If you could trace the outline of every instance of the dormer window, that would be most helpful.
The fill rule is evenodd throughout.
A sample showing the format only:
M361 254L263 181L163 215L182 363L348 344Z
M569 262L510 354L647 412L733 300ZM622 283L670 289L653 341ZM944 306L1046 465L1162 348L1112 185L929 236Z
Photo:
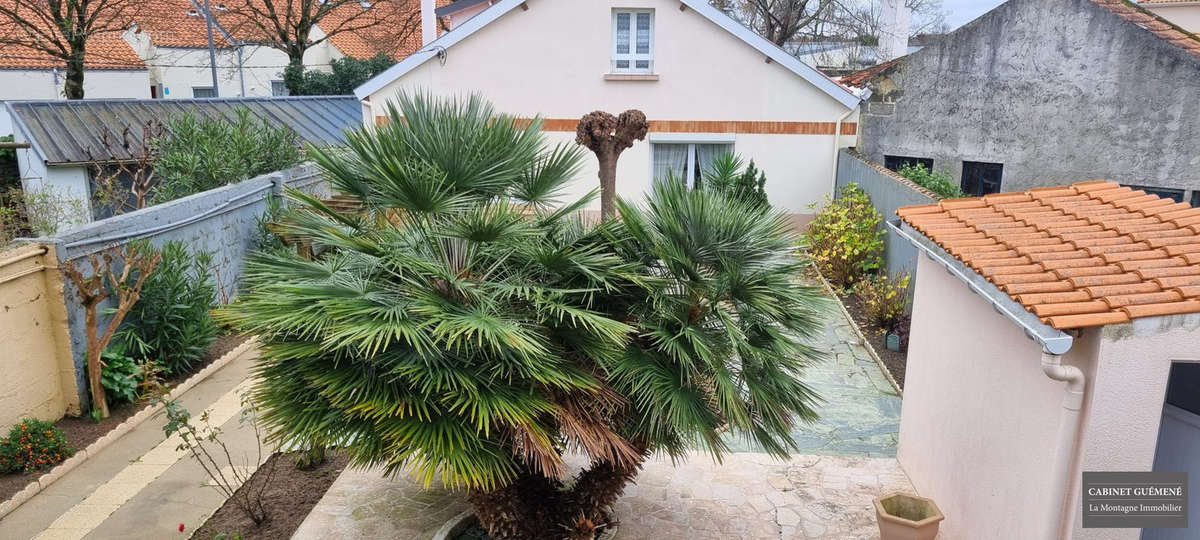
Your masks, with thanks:
M195 9L188 9L186 14L190 17L199 17L200 15L199 11Z
M613 73L653 73L653 10L633 10L619 9L613 11L613 36L612 69Z

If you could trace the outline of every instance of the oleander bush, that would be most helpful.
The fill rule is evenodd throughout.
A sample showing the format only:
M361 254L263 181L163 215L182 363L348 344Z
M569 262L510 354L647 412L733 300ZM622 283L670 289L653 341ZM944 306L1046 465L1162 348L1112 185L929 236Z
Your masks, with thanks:
M181 242L169 242L161 248L162 261L156 271L146 280L138 300L129 312L117 338L123 342L123 351L132 358L147 359L159 364L164 375L171 376L187 372L193 364L202 358L218 333L218 327L210 312L217 303L211 254L201 251L190 252Z
M51 422L30 418L25 418L11 428L7 437L0 440L0 472L6 473L21 472L33 472L50 468L69 458L74 452L62 431Z
M836 287L849 289L862 279L879 271L883 266L884 238L880 227L883 218L872 205L868 195L854 183L842 188L835 199L827 199L808 226L806 237L808 252L821 274Z

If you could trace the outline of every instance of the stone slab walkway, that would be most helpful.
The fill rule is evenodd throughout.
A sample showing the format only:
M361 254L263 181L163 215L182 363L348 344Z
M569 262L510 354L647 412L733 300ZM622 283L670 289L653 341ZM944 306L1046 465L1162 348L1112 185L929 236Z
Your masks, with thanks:
M620 522L617 540L795 539L867 539L879 538L872 502L877 494L895 491L913 491L908 479L894 459L841 456L797 456L787 461L776 461L763 454L744 453L731 455L722 464L714 464L706 455L697 455L677 466L664 459L651 461L613 509ZM461 494L435 488L427 490L409 478L385 479L378 470L348 470L341 475L292 538L296 540L390 538L428 540L449 519L469 508Z
M901 398L878 364L856 336L851 323L834 307L823 332L823 348L829 352L827 359L807 368L804 379L825 401L818 408L820 419L812 425L798 425L793 431L793 437L800 447L799 454L821 454L876 457L895 457L900 423ZM760 451L735 434L731 434L730 441L734 451Z

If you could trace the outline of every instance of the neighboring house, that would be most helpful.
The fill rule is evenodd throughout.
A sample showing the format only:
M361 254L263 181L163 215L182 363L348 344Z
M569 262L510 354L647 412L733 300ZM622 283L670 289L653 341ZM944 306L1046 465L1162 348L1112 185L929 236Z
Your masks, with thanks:
M803 221L832 189L836 149L852 143L860 95L838 84L709 5L706 0L501 0L466 20L419 51L355 90L364 103L364 122L372 123L385 116L389 102L401 92L431 91L440 95L481 94L503 112L523 117L542 116L550 141L573 144L578 119L595 109L617 114L627 109L641 109L651 122L648 138L622 153L617 168L617 194L638 201L654 179L665 179L669 172L690 185L719 152L733 151L765 170L769 199ZM590 154L569 195L575 198L597 187L597 161Z
M843 75L876 65L880 62L880 48L876 45L865 45L858 41L805 41L806 42L786 42L783 48L804 62L831 76ZM921 49L928 38L922 39L915 38L910 40L906 54L912 54Z
M62 203L77 206L80 215L67 218L72 222L85 223L94 219L91 205L93 166L98 163L137 162L136 156L122 145L104 144L105 132L114 141L129 140L131 148L139 148L144 133L143 128L152 121L163 121L174 115L193 114L199 117L235 119L237 109L246 108L256 117L277 125L285 125L295 130L301 142L321 146L337 145L344 143L344 130L362 125L358 101L350 96L340 96L186 100L100 100L14 101L6 104L15 128L14 139L18 142L30 142L31 148L16 150L22 186L27 195L47 191Z
M287 95L283 72L289 61L285 52L258 43L265 41L256 28L251 28L235 19L223 2L209 2L215 18L213 39L217 63L217 91L213 88L206 19L202 3L185 0L153 0L146 4L137 24L124 35L149 67L151 76L151 98L194 98L246 96L250 97ZM408 55L420 45L419 19L414 18L407 33L388 24L337 33L307 50L304 57L305 68L328 72L331 61L342 57L369 58L382 53L398 59ZM319 23L311 37L314 41L326 38L321 25L331 28L361 25L353 17L361 10L378 9L368 2L352 3L339 6Z
M931 162L934 169L948 170L968 195L975 195L1062 183L1089 178L1110 178L1123 184L1148 187L1176 200L1200 202L1200 154L1195 143L1200 139L1200 39L1175 27L1137 6L1120 0L1011 0L913 54L841 79L844 84L873 89L873 97L864 109L859 130L859 150L874 161L895 166L907 162Z
M86 96L102 98L123 97L149 97L149 73L146 65L130 46L116 34L99 34L92 39L86 52L84 87ZM0 49L0 102L12 100L62 98L66 67L65 62L37 50L11 45L2 45ZM0 136L13 133L10 119L5 111L0 110Z
M917 492L934 499L946 515L941 532L946 538L980 540L1051 539L1126 540L1194 539L1200 502L1195 494L1200 486L1200 236L1200 209L1104 181L1088 182L901 208L895 229L923 251L917 270L898 457ZM1082 529L1081 476L1082 471L1137 471L1188 472L1190 529Z
M1200 0L1139 0L1138 5L1165 19L1189 32L1200 33Z

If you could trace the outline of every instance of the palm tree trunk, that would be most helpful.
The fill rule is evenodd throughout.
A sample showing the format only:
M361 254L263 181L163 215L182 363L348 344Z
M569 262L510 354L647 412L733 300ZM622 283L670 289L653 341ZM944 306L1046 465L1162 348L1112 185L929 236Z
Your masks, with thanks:
M563 528L558 524L564 522L558 512L561 507L560 484L537 473L527 470L521 472L517 479L505 487L490 491L472 491L468 493L468 500L474 508L477 517L492 539L499 540L537 540L562 537Z

